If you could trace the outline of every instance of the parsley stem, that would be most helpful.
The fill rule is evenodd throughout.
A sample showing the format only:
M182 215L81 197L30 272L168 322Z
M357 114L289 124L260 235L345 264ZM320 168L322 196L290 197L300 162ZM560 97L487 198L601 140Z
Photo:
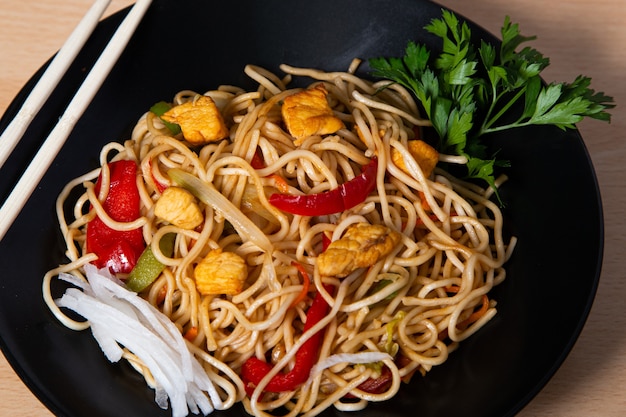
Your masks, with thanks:
M513 104L514 104L522 97L526 90L526 85L525 87L520 88L513 98L504 106L500 110L496 115L489 119L486 118L478 134L478 136L491 132L504 129L493 128L492 130L491 126L504 114L508 111ZM503 96L500 96L493 100L493 105ZM519 124L516 122L511 125L516 126Z
M489 128L481 130L480 134L482 135L506 130L520 127L532 125L533 124L531 120L529 120L525 122L520 122L519 120L517 121L506 125L502 125L491 128Z
M492 120L491 115L493 112L499 99L497 92L497 88L496 84L491 84L492 86L492 93L491 93L493 98L485 116L478 135L479 137L482 133L481 132L485 129L489 128L491 124L489 123L488 125L488 121Z

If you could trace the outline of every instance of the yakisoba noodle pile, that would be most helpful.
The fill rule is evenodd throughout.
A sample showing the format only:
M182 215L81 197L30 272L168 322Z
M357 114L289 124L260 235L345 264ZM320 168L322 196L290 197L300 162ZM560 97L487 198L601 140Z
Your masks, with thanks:
M216 102L230 131L230 138L199 147L192 147L179 135L173 138L158 117L149 111L139 120L128 142L106 144L100 156L101 164L120 159L135 160L140 167L137 178L141 199L141 217L133 223L111 223L116 227L129 229L141 227L147 245L167 233L176 233L174 254L170 259L157 251L156 256L167 266L157 280L140 295L168 317L182 334L196 330L188 345L215 384L225 408L241 400L250 414L316 415L331 405L341 410L360 410L370 401L388 401L416 373L423 374L446 361L459 342L473 334L496 314L495 301L489 298L489 291L506 277L503 267L512 250L514 241L505 244L502 234L502 215L485 190L461 182L438 169L427 179L406 146L428 122L419 118L415 102L403 88L384 81L375 83L355 77L356 61L348 72L331 73L281 66L286 75L283 79L258 67L248 66L245 72L260 84L257 92L226 85L205 93ZM49 306L68 327L84 330L90 323L75 322L62 314L50 296L50 280L65 271L82 279L85 265L96 258L85 250L85 228L106 192L95 195L93 183L102 170L98 169L68 184L59 199L57 209L70 263L47 273L43 289ZM156 218L153 208L161 193L155 183L174 185L167 172L176 167L212 185L258 228L247 231L225 220L227 208L198 203L204 213L203 226L186 231ZM365 201L344 212L314 217L294 215L279 210L268 203L267 195L277 192L277 176L288 184L287 192L309 194L330 190L356 177L373 158L377 158L376 186ZM287 87L293 76L306 76L327 89L330 107L346 126L333 134L310 136L296 145L283 124L280 107L284 98L300 90ZM382 225L399 236L398 243L383 257L342 277L320 275L318 258L329 242L338 240L354 224ZM243 365L251 356L273 364L272 373L287 373L294 365L297 349L318 329L323 333L317 360L307 381L292 391L277 393L265 392L269 377L246 390L240 374ZM195 286L193 270L209 251L220 248L224 252L234 252L245 260L247 275L242 293L234 295L202 295ZM302 338L303 322L317 292L328 302L328 313ZM146 366L130 351L123 354L152 386L155 380ZM75 187L85 191L75 202L71 220L62 213L66 200ZM173 98L174 106L198 98L196 92L182 91ZM387 382L377 389L367 388L367 384L386 374ZM390 158L393 148L403 157L403 170ZM254 170L251 162L258 151L265 166ZM298 264L312 279L307 292L303 293L304 279ZM365 352L380 352L375 363L351 363L368 361ZM258 231L271 246L259 248Z

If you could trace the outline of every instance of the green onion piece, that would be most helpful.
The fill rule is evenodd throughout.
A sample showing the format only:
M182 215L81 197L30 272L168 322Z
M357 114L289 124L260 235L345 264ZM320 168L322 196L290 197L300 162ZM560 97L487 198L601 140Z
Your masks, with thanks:
M399 311L393 319L389 322L388 322L386 326L387 340L385 344L385 349L387 353L394 357L397 353L399 349L399 345L393 341L393 336L395 329L406 315L405 311Z
M176 135L180 133L182 128L177 124L171 123L166 121L161 118L162 115L172 108L171 104L164 101L160 101L152 106L150 109L151 112L160 117L165 126L169 129L172 135Z
M388 279L383 279L379 281L378 281L374 287L371 292L371 294L375 294L394 282L394 280ZM390 294L382 300L380 301L389 301L394 299L397 295L397 291L394 292Z
M137 292L141 292L156 280L164 269L165 265L158 261L150 247L148 245L139 258L137 263L130 273L125 286L130 290ZM163 236L159 243L159 247L165 256L171 257L174 250L175 233L168 233Z

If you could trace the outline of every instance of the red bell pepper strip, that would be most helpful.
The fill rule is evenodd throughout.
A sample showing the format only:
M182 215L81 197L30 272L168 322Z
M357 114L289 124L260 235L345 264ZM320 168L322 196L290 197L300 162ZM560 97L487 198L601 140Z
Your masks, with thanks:
M324 252L332 242L331 240L331 236L325 232L323 232L322 235L322 248Z
M376 185L376 181L378 162L375 156L363 169L361 174L332 190L320 193L305 195L273 194L269 197L269 202L280 210L293 214L305 216L319 216L342 212L351 208L363 202Z
M87 251L98 255L98 259L92 262L99 268L108 267L113 274L128 273L132 270L145 247L143 236L141 228L128 231L120 231L114 230L107 226L99 217L96 217L87 224L86 247ZM135 221L140 215L140 199L136 181L137 164L133 161L121 160L108 164L110 172L110 185L108 194L102 205L107 214L116 221L123 222ZM101 177L99 177L95 186L95 192L99 194L101 185Z
M287 182L284 178L277 174L270 174L264 178L272 179L276 188L281 192L285 193L289 191L289 186ZM266 164L263 158L263 156L259 148L257 148L250 163L251 166L256 170L258 170L266 168Z
M380 375L376 378L369 378L357 387L360 390L372 394L381 394L388 390L393 381L393 375L390 369L385 365L383 364ZM394 361L398 368L403 368L411 363L411 359L405 356L401 353L398 353ZM414 370L402 379L403 381L408 383L416 370ZM354 398L355 396L347 393L346 398Z
M381 374L376 378L369 378L362 383L356 388L367 393L374 394L379 394L383 393L388 390L391 385L393 381L393 375L390 369L385 365L381 368ZM355 398L355 396L349 393L344 397L349 398Z
M300 263L296 261L292 261L291 264L293 266L298 270L303 279L303 287L301 291L297 297L291 302L290 308L294 307L300 303L305 298L308 293L310 285L310 278L307 272L304 267Z
M153 181L158 191L158 192L162 194L168 187L168 185L162 183L157 180L152 170L152 160L150 160L148 164L149 164L150 174L151 178Z
M293 369L287 373L280 373L274 376L266 386L264 390L268 392L279 392L292 391L307 380L311 370L318 358L319 351L323 339L324 331L318 331L302 345L295 355L295 361ZM251 357L242 365L241 375L246 387L247 394L251 396L255 388L260 382L272 369L272 365L255 357ZM328 314L329 306L319 291L314 298L313 302L306 315L306 322L304 328L304 333L312 327L321 320ZM324 285L325 289L329 292L332 291L333 285Z
M263 156L259 148L257 148L250 163L251 166L256 170L262 169L266 167L265 160L264 162Z

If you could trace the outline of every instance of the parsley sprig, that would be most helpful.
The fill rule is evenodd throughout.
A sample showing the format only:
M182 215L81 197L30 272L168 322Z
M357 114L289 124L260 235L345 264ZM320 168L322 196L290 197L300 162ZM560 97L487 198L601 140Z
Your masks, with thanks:
M545 86L539 75L549 64L549 59L533 48L521 45L537 38L521 35L518 24L513 24L507 15L501 30L502 42L499 48L483 40L478 47L473 41L471 31L466 22L461 22L453 12L442 10L442 18L432 20L424 29L442 39L441 52L436 56L424 45L409 41L403 57L375 58L368 60L374 76L384 78L404 86L414 93L439 138L439 152L463 156L467 159L467 177L485 180L495 191L494 166L507 166L509 162L496 159L494 154L489 155L483 136L499 131L531 125L552 125L564 129L572 128L585 117L606 121L610 121L610 115L606 110L614 107L613 98L589 89L591 78L580 75L571 83L552 83Z

